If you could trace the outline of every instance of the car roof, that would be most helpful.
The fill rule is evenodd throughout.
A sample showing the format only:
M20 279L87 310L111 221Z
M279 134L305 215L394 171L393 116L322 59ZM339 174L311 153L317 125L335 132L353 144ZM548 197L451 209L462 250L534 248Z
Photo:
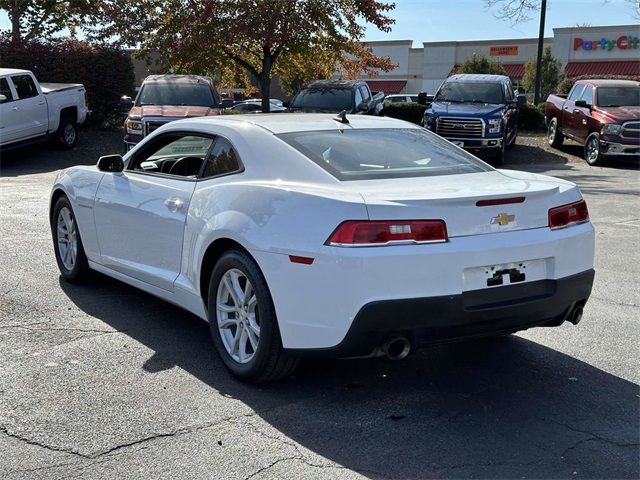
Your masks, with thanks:
M480 74L456 74L449 77L446 81L462 81L472 83L498 83L509 79L509 77L504 75Z
M575 82L581 84L590 84L596 86L640 86L640 82L632 80L627 80L605 79L584 79Z
M0 68L0 75L10 75L15 74L32 73L28 70L21 69L5 68Z
M304 131L335 130L339 128L352 129L392 128L417 129L422 128L417 125L404 121L388 117L382 117L358 115L347 115L350 124L342 124L333 119L336 115L330 114L276 113L278 114L260 114L223 116L198 117L175 121L168 124L173 126L196 127L204 128L208 125L215 124L225 124L229 126L229 122L236 122L256 126L275 134L279 134Z
M351 89L365 82L362 81L344 80L317 80L308 84L305 88L312 88L310 89L319 88L326 88L347 89Z
M143 83L173 83L196 84L206 83L207 84L211 84L211 81L208 77L196 75L178 75L168 74L166 75L150 75L144 79Z

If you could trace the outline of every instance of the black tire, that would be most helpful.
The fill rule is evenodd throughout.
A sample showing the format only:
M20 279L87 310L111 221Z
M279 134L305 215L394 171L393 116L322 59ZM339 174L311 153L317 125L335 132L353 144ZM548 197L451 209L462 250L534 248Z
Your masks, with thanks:
M600 138L599 133L593 131L588 137L585 143L584 148L584 158L589 165L594 166L600 165L602 162L602 154L600 144Z
M67 197L63 195L57 200L52 213L51 222L51 229L55 256L61 274L64 279L71 283L82 283L88 279L90 275L90 270L78 227L76 218L70 203ZM72 235L76 242L77 247L75 255L75 260L72 266L65 265L68 260L62 256L59 235L64 228L62 230L58 228L59 222L64 221L61 217L61 211L66 208L75 226L75 235Z
M503 139L501 147L497 149L495 149L495 155L494 160L493 162L495 166L501 166L504 164L504 160L506 148L506 135Z
M208 298L209 311L208 315L213 342L226 367L240 380L253 383L258 383L278 380L291 375L299 364L298 358L288 356L284 353L274 306L267 284L258 266L250 256L240 250L230 250L223 254L214 267L209 285ZM257 347L248 363L241 363L235 360L224 345L218 325L217 304L217 298L218 290L225 274L234 269L239 271L250 281L257 299L256 316L259 320L259 335Z
M59 128L56 134L56 140L60 147L66 150L70 150L76 147L78 140L78 126L74 119L68 115L63 115L60 122Z
M550 120L548 127L548 142L550 146L554 148L558 148L562 145L564 140L564 136L558 128L558 121L555 117Z

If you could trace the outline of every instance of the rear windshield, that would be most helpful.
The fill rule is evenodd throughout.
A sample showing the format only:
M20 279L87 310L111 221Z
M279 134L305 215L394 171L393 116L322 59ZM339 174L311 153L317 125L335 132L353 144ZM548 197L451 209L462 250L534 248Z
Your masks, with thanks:
M297 108L316 109L321 110L325 109L338 110L351 110L353 105L353 95L351 90L347 89L325 88L327 89L310 89L299 92L292 102L290 107Z
M640 86L638 87L599 87L597 90L597 96L598 106L605 107L630 106L640 106Z
M283 140L340 180L357 180L447 175L490 171L491 167L443 139L423 129L373 129L313 131L288 133L277 135Z
M135 105L141 106L148 105L194 106L210 107L212 108L217 107L217 103L214 97L213 92L210 86L205 84L169 83L150 83L144 85Z
M434 99L437 102L463 102L478 103L499 104L504 103L504 97L502 85L499 83L459 82L449 81L443 84Z

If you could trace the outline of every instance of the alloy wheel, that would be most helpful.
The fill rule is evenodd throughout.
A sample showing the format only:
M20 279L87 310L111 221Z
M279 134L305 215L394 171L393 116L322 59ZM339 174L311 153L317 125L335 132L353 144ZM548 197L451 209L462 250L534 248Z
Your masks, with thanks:
M78 251L78 245L76 224L68 207L63 207L59 212L57 222L57 234L58 250L62 263L67 270L73 270L76 262Z
M599 140L593 136L589 141L586 148L587 154L587 159L589 163L595 163L598 159L600 152Z
M242 271L234 268L227 271L222 277L218 286L216 300L216 312L218 331L223 344L230 357L235 361L242 364L250 362L255 355L259 347L260 329L257 298L253 287L250 281Z
M64 126L63 132L63 136L65 144L69 146L71 145L75 142L76 136L76 131L73 125L69 123Z

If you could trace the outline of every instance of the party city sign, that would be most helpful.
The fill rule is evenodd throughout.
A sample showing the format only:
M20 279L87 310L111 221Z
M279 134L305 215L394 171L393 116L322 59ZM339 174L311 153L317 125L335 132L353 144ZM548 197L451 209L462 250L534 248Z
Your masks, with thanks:
M596 50L602 50L611 51L617 48L621 50L638 49L640 38L624 35L619 37L615 40L611 40L604 38L597 40L584 40L581 38L574 38L573 45L573 51L581 49L587 51Z

